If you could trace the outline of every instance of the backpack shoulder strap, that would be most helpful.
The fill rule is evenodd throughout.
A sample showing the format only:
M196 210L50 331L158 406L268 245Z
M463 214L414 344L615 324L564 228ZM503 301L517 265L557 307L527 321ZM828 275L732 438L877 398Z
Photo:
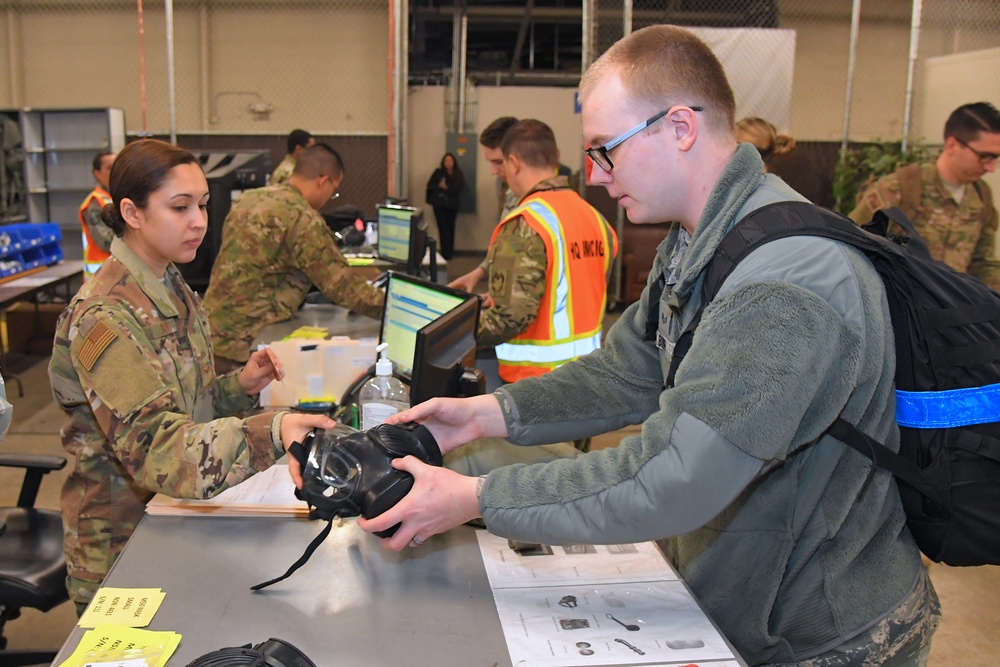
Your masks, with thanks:
M886 250L876 237L861 230L848 218L807 202L786 201L769 204L754 211L737 222L727 233L706 266L701 305L691 324L675 345L665 386L672 388L676 371L691 345L694 331L700 322L705 307L714 299L725 280L743 259L761 246L771 241L791 236L802 235L820 236L845 242L870 254L885 254ZM647 337L656 320L647 319Z
M899 206L908 219L913 219L920 208L923 186L921 168L919 164L906 164L896 168L896 175L900 185L900 198Z
M980 222L984 229L989 221L991 212L994 208L991 187L984 181L980 179L973 182L972 185L983 204L980 213Z
M870 459L876 466L888 471L940 505L947 504L941 497L937 487L928 477L926 473L914 463L869 437L852 424L838 417L826 432L836 439ZM875 470L871 468L859 494L863 493Z
M841 215L807 202L786 201L770 204L754 211L742 219L726 234L706 268L702 303L707 304L716 296L724 281L744 258L763 245L778 239L802 235L817 236L843 242L858 248L869 255L884 255L891 252L892 243L883 242L875 236L859 229L851 220Z

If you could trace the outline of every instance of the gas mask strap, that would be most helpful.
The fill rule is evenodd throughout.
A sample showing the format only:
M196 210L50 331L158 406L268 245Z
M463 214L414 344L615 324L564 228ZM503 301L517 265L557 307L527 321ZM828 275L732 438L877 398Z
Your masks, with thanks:
M282 575L278 577L251 587L251 591L258 591L271 585L279 582L289 577L309 560L311 556L327 537L331 533L333 517L331 517L326 526L312 541L298 560L290 566L288 570Z

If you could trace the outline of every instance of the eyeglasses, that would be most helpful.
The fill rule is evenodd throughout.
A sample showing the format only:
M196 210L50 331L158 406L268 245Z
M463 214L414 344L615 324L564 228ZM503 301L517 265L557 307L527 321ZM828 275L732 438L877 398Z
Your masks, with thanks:
M955 136L956 141L971 151L976 155L983 166L989 165L991 163L995 163L1000 157L1000 155L994 153L982 152L974 148L964 141Z
M614 168L614 164L610 159L608 154L613 149L669 113L673 109L678 105L674 105L640 123L631 129L600 147L585 149L585 153L593 160L596 165L606 172L610 172ZM700 112L705 108L698 106L687 107L693 111Z

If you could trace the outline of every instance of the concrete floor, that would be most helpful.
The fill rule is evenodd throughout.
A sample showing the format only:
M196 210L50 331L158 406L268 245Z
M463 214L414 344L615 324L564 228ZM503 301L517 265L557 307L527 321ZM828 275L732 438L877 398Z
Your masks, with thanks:
M930 660L931 667L983 666L996 664L1000 655L1000 640L993 634L1000 625L1000 567L955 568L931 563L929 570L943 606L944 620L935 637ZM24 396L19 398L17 385L6 372L8 397L15 408L14 421L6 439L0 446L6 451L64 454L58 438L64 415L53 402L47 376L47 355L14 359L13 370L19 371L24 385ZM64 642L76 621L74 607L66 603L44 615L26 609L20 619L10 622L5 631L11 648L56 648ZM0 467L0 505L14 505L20 486L20 474ZM66 472L49 474L43 483L38 505L57 509L60 486ZM624 433L613 433L595 439L594 447L613 445ZM451 275L460 276L459 266ZM473 260L464 263L474 265Z

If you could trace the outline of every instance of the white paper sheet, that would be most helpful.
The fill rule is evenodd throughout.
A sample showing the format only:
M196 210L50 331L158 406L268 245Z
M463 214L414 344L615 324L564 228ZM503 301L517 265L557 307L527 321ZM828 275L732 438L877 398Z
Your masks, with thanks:
M477 535L513 665L517 666L564 667L599 665L702 665L716 667L740 665L733 652L653 542L613 545L546 546L523 554L512 550L505 539L480 530Z
M517 586L539 586L575 583L608 583L649 581L677 579L677 575L665 560L653 542L621 545L606 545L542 546L540 554L522 555L511 550L507 539L479 530L477 534L490 583L493 588L503 588Z

